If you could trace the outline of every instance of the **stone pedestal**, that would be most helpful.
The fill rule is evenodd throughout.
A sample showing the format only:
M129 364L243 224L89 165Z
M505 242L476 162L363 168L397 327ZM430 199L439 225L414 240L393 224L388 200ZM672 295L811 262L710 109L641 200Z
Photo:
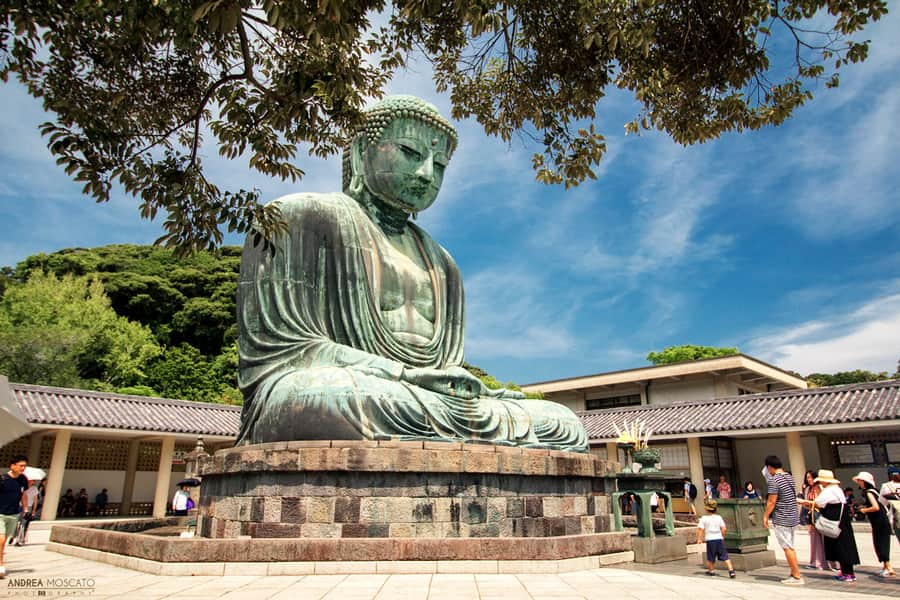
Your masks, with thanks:
M687 548L685 538L680 535L675 536L641 537L633 537L634 562L652 564L685 559L687 555Z
M719 499L717 503L717 512L722 518L726 525L725 543L729 553L754 553L766 550L769 532L762 524L765 507L764 501L760 499Z
M758 551L743 553L734 553L729 555L736 570L743 571L750 571L774 565L776 564L776 553L772 550L762 550Z
M762 550L758 551L745 553L733 553L729 550L729 557L735 569L742 572L751 571L762 568L775 565L776 563L776 553L772 550ZM706 552L702 550L697 554L698 564L706 567ZM726 569L723 561L716 561L716 569Z
M493 445L391 440L387 441L339 441L281 442L239 447L217 452L199 464L203 481L197 533L206 538L276 538L469 538L553 537L595 533L606 529L610 509L602 477L607 475L607 462L588 454L516 448Z
M726 525L725 544L735 569L739 571L750 571L776 564L775 552L767 549L769 530L761 525L765 507L764 501L759 499L718 499L717 504L717 512L723 519ZM700 563L705 564L705 553L700 554Z

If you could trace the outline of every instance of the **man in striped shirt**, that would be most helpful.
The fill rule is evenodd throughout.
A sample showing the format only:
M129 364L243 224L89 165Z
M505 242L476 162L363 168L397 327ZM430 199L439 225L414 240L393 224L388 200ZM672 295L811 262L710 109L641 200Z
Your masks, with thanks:
M794 548L794 529L799 523L799 515L795 484L792 476L784 471L782 463L776 455L770 455L765 458L768 488L767 493L767 502L763 521L764 527L768 527L770 519L773 525L773 532L779 544L783 550L790 569L790 577L782 581L783 585L801 585L805 583L800 574L796 552Z

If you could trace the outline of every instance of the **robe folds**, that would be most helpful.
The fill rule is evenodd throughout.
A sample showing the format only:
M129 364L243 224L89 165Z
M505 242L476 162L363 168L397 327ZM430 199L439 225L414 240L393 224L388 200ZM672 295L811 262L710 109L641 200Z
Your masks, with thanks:
M449 254L419 227L409 224L431 278L434 306L434 333L430 339L414 342L396 337L381 320L380 270L390 241L357 201L341 193L324 194L296 194L276 199L288 228L274 240L275 253L254 246L250 235L243 251L237 301L239 336L239 385L245 397L238 444L315 439L422 439L485 440L503 444L548 447L581 451L588 449L582 422L564 406L545 401L483 398L464 399L431 391L402 380L404 368L445 369L463 364L463 285L458 268Z

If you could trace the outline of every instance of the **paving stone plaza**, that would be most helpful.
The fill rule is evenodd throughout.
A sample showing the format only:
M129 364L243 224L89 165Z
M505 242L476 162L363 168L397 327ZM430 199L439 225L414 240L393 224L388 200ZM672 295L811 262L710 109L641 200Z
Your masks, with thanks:
M236 574L221 576L163 576L147 574L53 552L47 549L48 529L32 531L28 546L7 550L8 577L0 583L0 597L72 597L148 599L179 598L289 599L456 600L495 599L512 600L622 599L661 600L704 597L789 599L822 598L900 598L900 578L879 579L869 531L857 531L856 536L862 562L856 583L837 583L825 572L804 570L805 587L788 587L778 583L787 573L786 563L744 574L731 581L723 571L717 578L706 577L696 559L653 565L626 564L566 573L545 573L540 562L523 566L523 573L507 574L465 572L467 565L459 564L461 572L421 574L355 574L353 562L333 566L346 569L346 573L279 576ZM808 538L804 532L797 531L798 556L808 556ZM900 556L900 547L893 539L892 556ZM482 564L479 570L490 570Z

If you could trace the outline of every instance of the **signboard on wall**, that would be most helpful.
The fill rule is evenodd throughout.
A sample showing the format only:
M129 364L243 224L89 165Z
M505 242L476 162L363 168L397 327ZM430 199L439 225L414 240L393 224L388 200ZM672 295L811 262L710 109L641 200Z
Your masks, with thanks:
M900 442L886 442L885 446L888 462L893 463L900 463Z
M862 443L860 444L842 444L837 446L839 459L841 463L846 465L855 464L872 464L874 460L872 445L868 443Z

